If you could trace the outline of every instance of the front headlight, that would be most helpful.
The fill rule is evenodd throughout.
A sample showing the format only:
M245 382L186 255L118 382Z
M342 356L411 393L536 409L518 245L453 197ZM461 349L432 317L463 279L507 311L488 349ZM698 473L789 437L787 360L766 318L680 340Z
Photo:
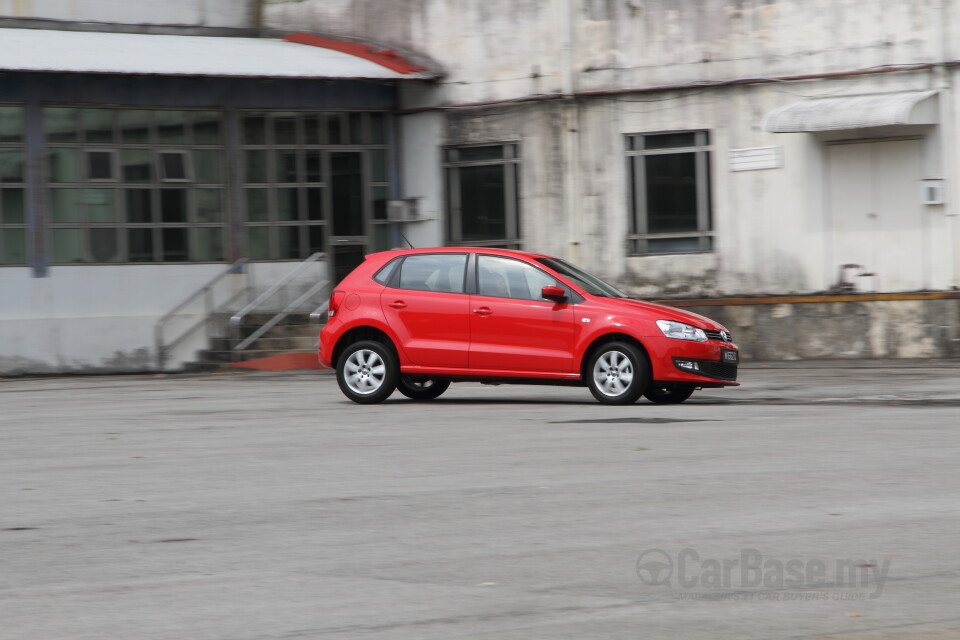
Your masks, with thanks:
M707 337L704 331L691 325L669 320L658 320L656 323L664 335L669 338L703 342L707 341Z

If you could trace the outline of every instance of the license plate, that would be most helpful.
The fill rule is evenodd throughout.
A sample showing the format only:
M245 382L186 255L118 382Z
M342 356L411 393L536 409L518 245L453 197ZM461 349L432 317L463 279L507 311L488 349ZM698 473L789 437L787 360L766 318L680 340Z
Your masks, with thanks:
M737 350L722 349L721 352L721 358L723 362L737 364L739 361L739 354Z

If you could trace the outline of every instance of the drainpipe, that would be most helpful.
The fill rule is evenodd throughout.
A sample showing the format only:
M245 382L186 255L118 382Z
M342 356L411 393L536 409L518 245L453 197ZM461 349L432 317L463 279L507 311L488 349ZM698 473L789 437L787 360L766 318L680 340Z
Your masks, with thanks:
M951 73L951 67L942 63L935 67L934 72L939 92L938 98L942 159L942 169L944 177L945 196L944 213L946 217L946 256L949 272L949 286L955 290L960 289L960 281L957 276L960 272L960 251L956 250L960 242L960 227L957 216L959 211L957 199L960 195L959 180L956 172L958 166L956 145L954 143L956 131L954 119ZM948 54L947 11L945 0L941 0L934 5L939 26L938 58L942 62L949 60Z
M575 30L574 13L578 0L559 0L561 32L564 38L561 60L562 89L564 97L561 108L560 136L563 153L562 172L563 194L562 210L567 224L567 257L576 264L582 264L581 243L583 229L582 208L579 203L579 162L580 154L579 131L579 104L574 95L576 88L576 80L574 66L576 62L575 47Z

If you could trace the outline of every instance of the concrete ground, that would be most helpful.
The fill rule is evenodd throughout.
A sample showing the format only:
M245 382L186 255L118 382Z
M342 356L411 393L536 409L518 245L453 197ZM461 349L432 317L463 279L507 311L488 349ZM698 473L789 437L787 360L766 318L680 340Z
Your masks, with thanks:
M680 406L602 407L582 388L458 385L433 403L415 403L398 396L379 406L358 406L344 400L329 372L20 379L0 381L0 639L244 640L282 638L538 640L643 638L913 640L960 638L960 362L942 362L807 363L743 368L741 388L702 391Z

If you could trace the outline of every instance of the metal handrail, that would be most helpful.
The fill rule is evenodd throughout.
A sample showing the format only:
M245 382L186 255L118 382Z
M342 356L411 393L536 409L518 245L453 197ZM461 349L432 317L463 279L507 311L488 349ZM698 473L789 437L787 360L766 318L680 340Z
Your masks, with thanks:
M157 357L158 369L164 369L169 351L197 330L208 325L216 312L213 306L213 287L223 279L230 275L241 274L245 273L243 266L248 262L248 258L241 258L234 262L224 271L217 275L189 296L158 320L154 328L155 345ZM168 342L164 341L164 326L183 309L192 303L202 295L204 299L204 317L189 327L173 340ZM250 287L246 287L230 298L221 308L228 306L241 296L247 293Z
M236 343L232 348L234 352L240 351L261 336L287 316L295 306L301 304L311 295L327 284L327 280L316 284L305 294L279 312L247 338L241 341L240 336L240 331L244 318L284 289L291 281L297 277L310 265L324 258L326 254L318 252L313 254L305 260L296 268L276 282L251 302L230 317L230 323L232 338Z
M326 287L328 283L327 279L316 284L261 326L249 336L233 347L233 351L238 352L243 350L284 319L319 291Z

